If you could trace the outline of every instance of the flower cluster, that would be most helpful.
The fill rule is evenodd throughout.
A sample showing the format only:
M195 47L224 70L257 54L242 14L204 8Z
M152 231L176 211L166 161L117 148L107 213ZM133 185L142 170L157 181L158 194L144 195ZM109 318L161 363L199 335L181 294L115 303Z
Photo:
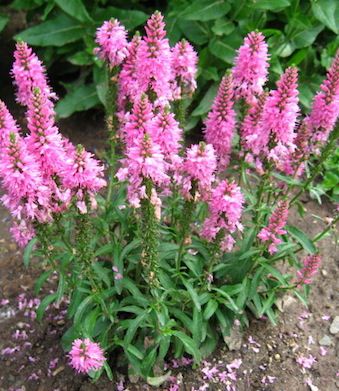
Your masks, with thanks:
M20 246L24 246L34 235L36 224L43 224L53 221L55 213L60 213L69 207L74 197L79 210L82 214L87 211L84 201L88 198L95 208L94 194L104 186L103 169L92 155L82 150L80 154L70 142L59 133L54 121L55 114L52 100L55 96L48 85L43 66L37 57L27 45L21 42L17 44L17 49L15 53L15 61L12 72L17 90L18 101L27 107L26 117L29 133L24 137L3 102L0 102L0 127L1 133L0 174L6 194L2 198L2 202L11 212L15 220L11 232Z
M280 201L271 216L270 215L268 226L263 228L259 233L258 238L264 243L269 245L268 250L270 254L274 254L277 250L277 246L283 241L277 235L282 235L286 233L286 230L284 230L287 220L288 214L288 201Z
M223 77L216 97L211 110L208 115L206 122L205 137L207 142L213 145L217 155L220 167L224 168L228 163L232 145L232 141L235 125L235 112L233 109L234 96L233 85L233 79L231 75Z
M24 42L18 42L16 45L16 50L14 54L15 60L12 70L12 74L14 78L14 82L17 88L17 101L21 104L25 106L29 105L31 94L33 88L38 88L49 98L56 98L56 96L48 85L45 73L45 69L41 62L31 48Z
M235 65L232 71L233 75L236 94L237 98L244 98L249 103L255 102L255 96L261 94L263 90L263 86L267 80L268 68L268 48L262 33L258 32L251 32L246 37L243 44L238 51L238 54L235 60Z
M211 197L208 203L210 216L205 220L202 231L202 236L209 241L214 241L217 237L220 242L220 245L223 251L231 251L235 241L231 234L238 230L242 231L242 226L240 222L244 202L244 198L239 187L233 182L229 182L226 180L222 180L212 192Z
M70 362L73 368L78 372L87 374L91 371L96 371L100 369L103 365L106 360L102 349L98 343L93 342L88 338L82 339L77 339L73 341L71 349L69 353Z
M327 78L323 82L320 87L321 91L316 94L309 117L306 118L307 125L312 129L313 137L313 141L322 144L327 140L329 135L335 124L339 114L339 49L327 74Z
M321 259L319 255L310 255L305 258L303 262L304 266L302 269L297 272L298 280L297 279L297 284L298 286L302 284L311 284L313 276L317 273L321 263Z
M103 60L107 61L112 68L121 64L128 54L128 50L127 33L124 27L120 23L117 19L112 19L108 21L105 21L101 27L97 30L96 37L96 41L99 46L94 51L97 56Z

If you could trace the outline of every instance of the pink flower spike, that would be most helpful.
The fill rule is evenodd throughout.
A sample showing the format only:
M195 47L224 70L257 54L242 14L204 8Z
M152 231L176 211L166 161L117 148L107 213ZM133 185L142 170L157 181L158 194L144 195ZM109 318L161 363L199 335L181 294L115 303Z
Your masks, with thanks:
M327 74L327 77L321 85L320 88L321 91L316 94L309 117L307 119L308 124L313 128L313 140L316 144L318 142L321 144L325 143L337 120L339 113L339 49Z
M321 259L319 255L310 255L305 258L303 262L304 263L304 267L296 273L298 278L296 284L300 287L303 283L307 285L312 283L312 279L316 273L317 273L321 263Z
M176 98L179 99L185 96L189 96L193 94L197 87L196 80L197 66L198 58L197 54L193 48L190 43L183 39L183 40L177 43L172 49L172 65L174 73L174 77L176 81L176 86L178 89L177 93Z
M236 89L236 94L237 98L243 98L249 102L252 102L255 95L261 94L263 90L263 86L267 80L268 66L269 66L268 61L269 58L268 53L268 47L261 32L252 32L248 34L238 52L232 72Z
M29 102L34 87L35 88L39 88L49 99L56 99L56 96L48 85L45 73L45 69L41 62L29 46L24 42L18 42L16 45L16 50L14 54L15 60L12 70L12 74L14 78L14 83L17 88L17 101L21 104L27 106Z
M288 213L288 201L279 201L279 202L276 208L273 212L269 219L268 226L262 229L257 236L263 243L268 243L268 250L270 254L274 254L278 250L277 245L283 241L277 235L282 235L287 232L283 229L285 226L287 221Z
M155 101L161 105L166 104L168 101L173 99L173 93L171 87L171 82L173 79L173 74L171 66L171 59L172 55L169 44L167 37L166 39L165 25L162 14L157 11L149 18L145 27L146 35L140 43L137 53L136 70L137 80L139 89L138 93L148 93L151 91L156 94Z
M225 75L222 80L218 92L211 109L205 122L205 136L207 143L212 144L216 152L220 168L225 168L229 162L229 158L231 151L232 141L235 125L235 112L233 109L233 80L231 75Z
M96 36L96 43L100 46L94 49L95 54L97 54L99 58L107 62L111 68L120 65L128 55L128 51L127 32L117 19L112 19L108 21L105 21L101 27L97 29Z
M79 339L74 340L73 342L71 351L69 352L69 356L72 367L79 373L87 373L90 371L96 371L100 369L103 365L105 361L104 353L102 349L99 344L91 341L91 340L87 338L83 340Z

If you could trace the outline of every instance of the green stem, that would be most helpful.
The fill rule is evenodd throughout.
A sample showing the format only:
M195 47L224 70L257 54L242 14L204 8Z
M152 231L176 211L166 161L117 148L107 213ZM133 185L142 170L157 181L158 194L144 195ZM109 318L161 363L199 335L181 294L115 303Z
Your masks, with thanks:
M195 204L194 200L194 196L191 197L193 198L189 200L185 200L185 204L184 205L181 226L181 239L176 259L176 269L177 273L180 273L182 258L184 253L185 247L189 238L190 226L194 209ZM195 191L192 192L195 194Z
M155 207L150 201L152 194L153 184L151 180L145 178L144 182L147 198L141 199L141 226L142 248L142 260L141 258L142 265L147 269L147 275L146 279L152 289L159 286L158 275L158 251L159 237L158 220L157 220Z
M117 86L117 81L116 79L118 70L117 66L112 69L108 68L108 86L106 98L106 124L108 133L109 147L108 156L107 160L109 167L108 172L109 182L107 195L106 199L106 203L108 206L111 200L115 183L116 151L118 122L116 114Z

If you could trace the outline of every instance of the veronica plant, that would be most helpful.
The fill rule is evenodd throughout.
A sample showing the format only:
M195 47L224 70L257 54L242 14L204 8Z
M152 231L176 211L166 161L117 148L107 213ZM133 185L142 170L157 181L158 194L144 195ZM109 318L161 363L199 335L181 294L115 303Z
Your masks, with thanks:
M108 188L105 193L104 166L80 145L76 147L60 134L54 120L55 95L49 87L43 65L24 42L18 42L12 72L17 90L17 101L26 107L27 133L22 133L4 104L0 104L1 151L0 170L5 194L1 199L13 214L12 234L20 246L25 246L24 261L27 266L32 255L40 258L44 269L36 284L37 293L54 271L60 279L56 291L43 299L36 313L40 321L47 306L65 297L69 297L68 316L72 323L62 341L75 369L97 379L104 370L111 379L114 356L127 365L129 373L147 378L150 384L157 385L166 379L166 375L158 376L168 357L190 355L196 364L215 349L219 341L228 336L234 323L248 326L250 313L259 318L265 315L275 324L277 298L289 290L305 303L311 281L321 262L316 243L329 232L339 218L336 214L313 239L287 222L289 210L296 208L301 214L305 212L298 199L317 174L317 167L308 167L309 158L318 154L321 163L332 153L339 130L334 129L339 110L339 53L335 58L307 116L301 118L298 102L298 70L293 66L286 69L272 91L265 90L269 65L268 47L261 32L250 33L238 51L233 69L224 76L203 128L205 140L187 147L183 136L185 100L191 97L196 88L197 55L187 40L170 47L162 15L156 11L147 22L145 36L136 35L129 41L124 27L116 20L107 21L98 29L96 53L106 66L108 75L107 112L107 156ZM301 181L306 168L311 172L306 182ZM297 256L302 249L306 253L304 259Z

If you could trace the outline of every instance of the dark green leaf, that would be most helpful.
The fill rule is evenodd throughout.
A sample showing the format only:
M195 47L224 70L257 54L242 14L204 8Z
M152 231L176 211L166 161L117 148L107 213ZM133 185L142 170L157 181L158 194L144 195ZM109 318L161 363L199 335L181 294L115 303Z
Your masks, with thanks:
M182 20L180 21L179 22L179 26L184 36L191 42L195 44L200 45L207 43L209 39L209 31L207 27L201 23L193 21Z
M201 311L201 307L197 293L191 284L183 278L182 277L182 282L186 288L188 292L192 299L192 300L198 311Z
M212 299L208 302L208 303L204 310L203 315L204 319L206 320L210 319L218 308L218 303L216 300Z
M29 263L30 263L30 259L32 255L33 250L35 245L38 241L38 240L36 237L30 240L30 241L25 248L23 256L23 262L26 267L28 267Z
M87 11L82 0L55 0L56 4L66 13L75 19L81 22L88 22L92 21L92 20Z
M97 94L95 85L93 83L88 85L82 85L68 93L56 106L56 113L60 118L64 118L68 117L75 112L80 111L87 110L99 104L100 102Z
M44 298L41 302L36 312L37 316L37 320L41 321L42 318L46 309L52 302L56 301L57 297L57 293L56 292L54 293L49 295L45 297Z
M218 88L218 84L213 84L209 89L202 100L201 100L199 105L195 109L192 113L192 116L200 116L207 113L208 112L217 93Z
M240 46L242 42L242 38L240 34L236 31L226 37L220 38L214 38L210 41L209 45L209 49L212 54L218 58L229 64L233 64L233 61L236 53L236 49Z
M88 296L84 299L83 299L79 306L78 306L74 316L74 325L79 326L81 325L84 314L90 310L93 305L93 296Z
M171 375L171 370L164 375L155 377L147 377L147 383L152 386L157 387L158 387L164 383L169 379Z
M230 9L230 5L226 1L222 0L194 0L182 13L178 14L183 18L187 20L207 21L219 18L227 13Z
M185 346L185 350L194 357L196 363L199 363L201 360L201 355L197 346L193 340L193 339L188 336L184 333L180 331L172 331L173 335L177 337L183 344Z
M60 14L54 18L40 24L27 29L15 36L15 40L22 40L31 45L44 46L63 46L68 43L74 42L81 39L85 33L83 26L77 21L63 14Z
M44 272L43 272L35 282L34 287L34 294L37 295L38 295L43 285L49 277L53 272L53 270L48 270Z
M318 251L317 250L313 243L304 232L297 228L293 226L288 225L286 228L287 232L299 242L302 246L308 253L314 254Z
M76 65L82 66L89 65L93 64L93 56L92 56L88 53L85 51L80 51L68 57L68 60L71 64Z
M291 5L289 0L255 0L251 5L252 7L257 9L264 10L274 11L283 9Z
M4 29L7 24L9 20L9 17L8 16L0 15L0 32Z
M231 34L234 30L235 28L234 23L224 18L221 18L216 20L212 28L213 33L218 36L227 35Z
M317 20L321 22L334 32L334 33L339 34L339 5L338 1L334 0L319 0L315 1L312 1L312 8L313 14Z
M111 6L101 9L97 8L94 18L99 22L102 22L109 19L113 17L117 19L129 30L133 30L138 26L142 24L148 19L148 15L141 11L137 10L130 10L122 9Z
M145 310L144 312L135 318L129 320L129 326L125 336L124 340L125 350L129 346L132 341L137 330L146 317L147 316L147 312Z

